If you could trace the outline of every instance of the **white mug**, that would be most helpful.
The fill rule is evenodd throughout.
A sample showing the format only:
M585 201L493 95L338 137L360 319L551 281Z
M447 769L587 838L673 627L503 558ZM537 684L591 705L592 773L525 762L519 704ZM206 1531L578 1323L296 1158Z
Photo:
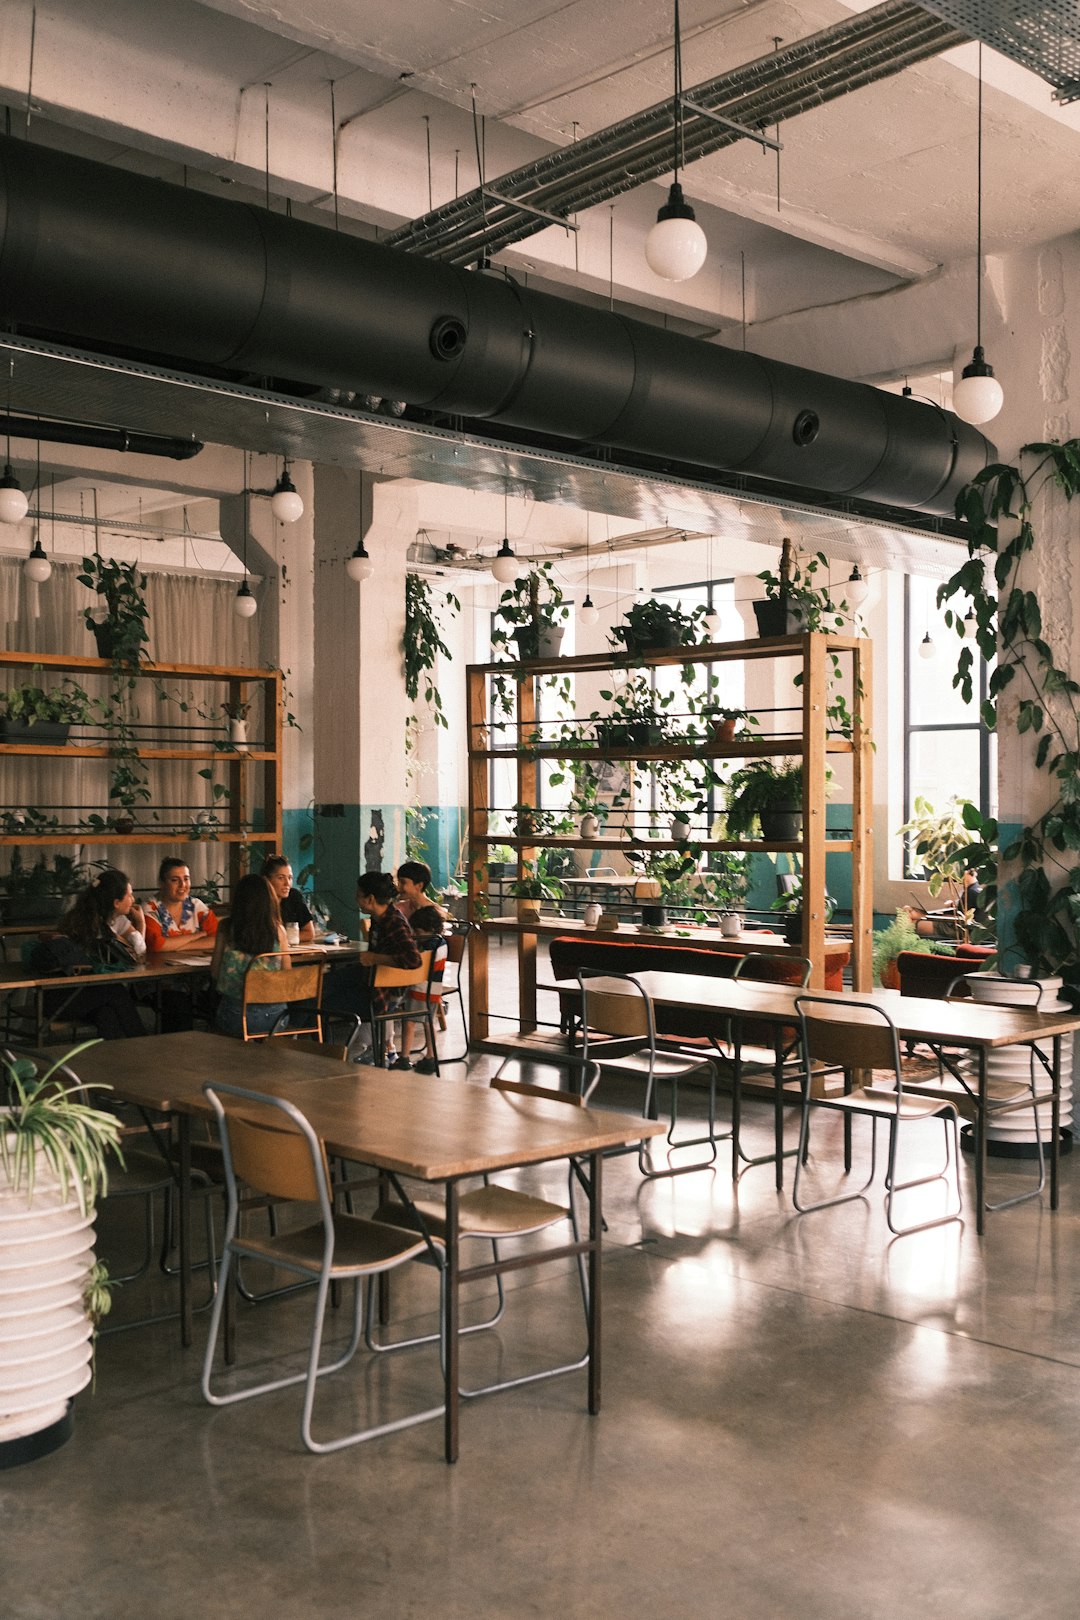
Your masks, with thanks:
M739 937L742 928L741 917L737 914L724 914L720 920L720 931L724 937L733 938Z
M601 909L598 903L590 902L584 909L583 920L586 927L595 927L601 915Z

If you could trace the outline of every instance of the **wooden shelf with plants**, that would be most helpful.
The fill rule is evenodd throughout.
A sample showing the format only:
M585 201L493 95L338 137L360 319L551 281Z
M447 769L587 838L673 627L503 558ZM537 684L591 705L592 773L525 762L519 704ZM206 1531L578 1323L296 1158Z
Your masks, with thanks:
M98 804L30 806L9 802L14 789L10 767L5 773L6 792L0 794L0 845L18 852L63 845L141 846L219 843L227 852L227 881L232 887L247 866L247 845L276 850L282 841L282 675L275 669L142 661L133 668L106 659L0 650L0 761L35 760L52 770L58 760L104 761ZM191 803L154 806L148 768L156 763L192 766ZM247 715L253 708L259 716L259 735L246 742ZM80 682L96 676L103 695L90 696Z
M782 760L801 768L801 835L766 839L741 826L737 837L647 835L647 852L729 852L785 854L798 861L804 897L800 951L814 963L811 985L822 985L826 923L825 856L829 853L850 853L852 860L852 983L858 991L872 986L872 745L865 717L871 710L871 648L865 636L813 633L659 649L630 655L612 654L470 665L466 675L469 755L469 917L478 927L470 951L471 1039L480 1044L492 1038L488 983L488 939L509 933L518 939L520 1029L536 1028L536 940L558 920L548 916L543 925L488 917L487 851L498 845L515 853L518 883L535 875L538 852L547 849L629 853L642 839L598 831L586 837L553 827L557 815L537 809L540 768L562 762L569 773L607 761L631 763L631 768L699 761L712 784L725 761L753 774L756 761ZM767 735L736 734L717 726L707 696L674 737L670 714L658 728L629 710L628 690L643 693L654 671L689 665L705 673L704 693L711 691L716 665L784 659L798 661L795 689L802 725ZM580 675L622 675L623 687L613 690L616 713L558 720L540 719L542 683L558 682L564 701ZM852 761L852 826L829 835L825 825L829 765L845 756ZM517 801L512 809L488 803L492 761L512 763ZM518 815L509 832L492 828L492 816ZM848 696L836 709L837 680Z

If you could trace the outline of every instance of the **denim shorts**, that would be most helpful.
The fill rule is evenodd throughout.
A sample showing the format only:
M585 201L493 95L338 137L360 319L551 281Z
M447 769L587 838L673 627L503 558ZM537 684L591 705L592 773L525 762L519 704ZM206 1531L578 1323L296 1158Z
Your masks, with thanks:
M218 1032L238 1038L243 1036L242 1004L239 999L223 996L219 1002L215 1017L215 1027ZM286 1003L251 1005L248 1010L247 1020L249 1033L266 1034L287 1011Z

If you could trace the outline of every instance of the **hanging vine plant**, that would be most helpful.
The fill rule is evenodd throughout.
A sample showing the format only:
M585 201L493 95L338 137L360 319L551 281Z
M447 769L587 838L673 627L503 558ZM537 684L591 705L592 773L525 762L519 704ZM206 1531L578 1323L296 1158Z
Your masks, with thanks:
M970 598L975 622L974 642L984 659L997 659L980 716L988 729L1000 726L1003 694L1016 699L1016 731L1033 739L1032 766L1048 778L1053 798L1048 808L999 852L997 822L966 805L963 817L973 837L964 857L985 884L985 896L993 913L998 899L998 860L1018 867L1009 906L1016 944L1037 975L1060 973L1080 1004L1080 682L1058 663L1044 633L1044 615L1037 594L1021 580L1022 563L1035 544L1033 504L1050 481L1071 501L1080 493L1080 439L1060 443L1031 443L1021 449L1021 466L990 464L958 497L956 514L970 526L968 561L938 590L938 605ZM972 702L975 652L969 643L961 648L954 682L967 702ZM944 617L963 635L965 615L950 607Z
M443 641L433 605L430 585L424 577L415 573L407 573L405 579L405 621L402 643L406 694L412 703L418 701L423 682L423 698L429 709L433 723L445 728L449 725L442 706L441 695L434 681L434 669L437 656L451 657L450 650ZM460 611L460 600L447 590L444 603L456 616Z

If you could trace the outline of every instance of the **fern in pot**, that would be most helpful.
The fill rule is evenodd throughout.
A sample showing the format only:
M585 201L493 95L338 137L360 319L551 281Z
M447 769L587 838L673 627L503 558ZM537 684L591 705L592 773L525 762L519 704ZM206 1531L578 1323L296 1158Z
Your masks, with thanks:
M6 1105L0 1109L0 1308L4 1329L0 1342L0 1468L30 1460L54 1450L71 1435L71 1402L92 1377L93 1327L90 1311L100 1309L100 1268L95 1267L93 1224L96 1200L106 1187L108 1155L118 1150L119 1121L91 1105L64 1065L94 1042L88 1042L48 1067L39 1059L4 1053L0 1061Z

